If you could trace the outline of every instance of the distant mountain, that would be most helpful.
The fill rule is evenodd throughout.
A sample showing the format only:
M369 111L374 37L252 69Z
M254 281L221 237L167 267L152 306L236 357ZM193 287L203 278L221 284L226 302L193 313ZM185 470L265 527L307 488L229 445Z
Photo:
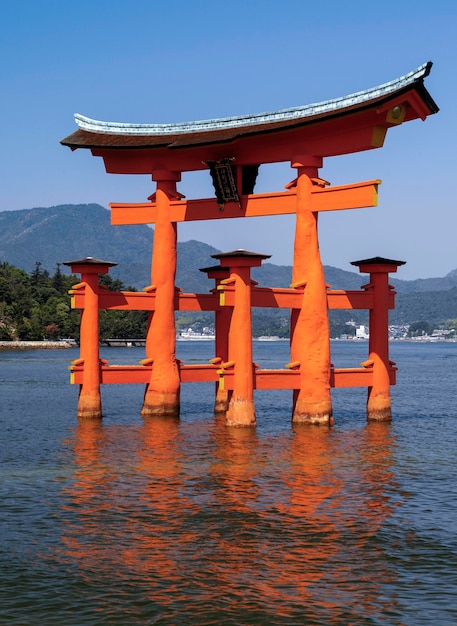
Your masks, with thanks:
M416 280L405 281L400 279L392 279L391 283L395 286L397 293L406 294L430 292L443 291L451 289L457 286L457 269L453 270L443 277L439 278L416 279Z
M42 268L53 272L57 263L89 256L97 257L122 264L150 259L153 234L152 230L146 226L134 226L110 227L110 212L97 204L65 205L44 208L37 208L25 210L0 212L0 258L30 272L38 261L42 263Z
M30 272L35 268L36 262L53 274L58 263L90 256L118 263L110 272L113 277L121 279L125 285L141 289L151 283L150 270L154 231L146 225L126 226L110 226L110 211L97 204L66 205L0 212L0 261L4 261ZM402 311L407 318L426 319L426 310L437 315L448 309L448 318L457 318L457 307L453 304L457 293L457 268L444 277L406 281L392 277L391 281L398 293L395 317ZM178 242L177 286L188 292L207 292L213 285L199 269L218 264L210 255L220 251L207 244L196 241ZM286 287L290 285L292 270L290 266L279 266L266 262L262 267L253 269L253 277L262 286ZM325 265L326 282L336 289L357 289L367 282L367 276ZM435 291L435 296L425 295Z
M8 262L29 272L33 270L37 261L41 262L41 268L53 273L58 263L69 261L89 256L118 263L109 273L115 278L119 278L126 284L140 289L150 284L151 260L154 231L146 225L113 227L110 223L110 211L97 204L63 205L52 207L0 212L0 259ZM218 250L201 243L186 242L179 245L178 263L183 278L195 286L203 277L196 264L208 265L215 261L209 256ZM70 271L62 266L61 271Z
M90 256L118 263L110 272L113 277L119 278L126 284L140 289L150 284L151 259L154 231L146 225L128 226L110 226L110 211L97 204L66 205L0 212L0 259L30 272L34 269L37 260L41 263L41 268L53 273L58 263ZM219 264L210 255L220 251L210 245L193 240L178 243L177 285L186 291L207 291L213 285L198 268ZM265 286L290 286L292 267L265 263L262 267L253 269L253 278ZM358 288L367 278L335 268L326 267L327 280L342 288Z

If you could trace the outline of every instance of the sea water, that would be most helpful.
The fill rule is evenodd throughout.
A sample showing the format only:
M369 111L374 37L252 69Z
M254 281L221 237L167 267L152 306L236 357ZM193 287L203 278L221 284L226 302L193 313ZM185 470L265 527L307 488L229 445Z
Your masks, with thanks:
M215 387L211 384L183 384L181 420L143 420L139 414L144 389L137 385L106 385L102 390L104 420L99 424L76 422L77 388L70 385L67 367L77 350L0 352L0 625L185 624L362 624L449 625L457 623L457 484L455 467L457 435L457 343L391 343L391 357L399 367L397 387L392 388L393 424L366 424L366 389L333 389L334 428L296 428L291 425L291 393L287 391L256 391L257 429L229 429L212 414ZM287 342L254 342L254 358L263 368L283 367L289 360ZM368 357L366 342L332 342L332 362L337 366L356 366ZM213 342L178 342L178 357L187 362L204 362L213 356ZM113 364L137 363L145 355L142 348L106 348L101 355Z

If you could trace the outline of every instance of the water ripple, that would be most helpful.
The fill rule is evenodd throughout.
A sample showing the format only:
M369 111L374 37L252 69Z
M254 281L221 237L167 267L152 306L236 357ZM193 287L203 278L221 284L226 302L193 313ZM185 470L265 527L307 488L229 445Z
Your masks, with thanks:
M343 394L335 399L339 417L333 430L290 427L290 416L275 394L259 401L259 426L256 431L228 429L208 413L213 396L194 398L191 412L182 420L142 420L124 409L130 402L126 390L117 406L107 406L104 424L75 423L74 415L60 409L74 400L58 386L48 393L49 412L28 405L21 413L5 413L0 453L1 545L0 623L11 625L240 624L379 624L444 625L457 623L455 604L457 565L455 455L457 420L449 403L443 408L443 394L434 389L432 407L406 393L405 380L396 406L401 416L391 425L367 424L358 400ZM45 366L36 375L47 376ZM451 376L448 394L454 390Z

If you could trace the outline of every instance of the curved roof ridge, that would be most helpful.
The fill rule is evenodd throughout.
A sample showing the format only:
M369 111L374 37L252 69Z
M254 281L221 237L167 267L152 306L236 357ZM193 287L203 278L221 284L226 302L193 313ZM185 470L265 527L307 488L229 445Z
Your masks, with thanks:
M345 96L321 102L269 112L262 113L188 122L155 124L110 122L95 120L79 114L75 114L75 121L80 129L94 133L104 133L118 135L165 135L175 135L265 124L308 117L315 115L342 109L392 93L416 82L421 81L429 74L432 64L428 61L416 69L398 78L378 86L374 87Z

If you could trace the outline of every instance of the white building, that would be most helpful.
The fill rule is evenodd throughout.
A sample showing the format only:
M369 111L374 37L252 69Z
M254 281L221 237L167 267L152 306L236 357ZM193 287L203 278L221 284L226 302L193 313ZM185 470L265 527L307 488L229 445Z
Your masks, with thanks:
M365 340L369 338L369 331L368 327L364 325L361 325L356 327L356 331L355 338L358 339L363 339Z

